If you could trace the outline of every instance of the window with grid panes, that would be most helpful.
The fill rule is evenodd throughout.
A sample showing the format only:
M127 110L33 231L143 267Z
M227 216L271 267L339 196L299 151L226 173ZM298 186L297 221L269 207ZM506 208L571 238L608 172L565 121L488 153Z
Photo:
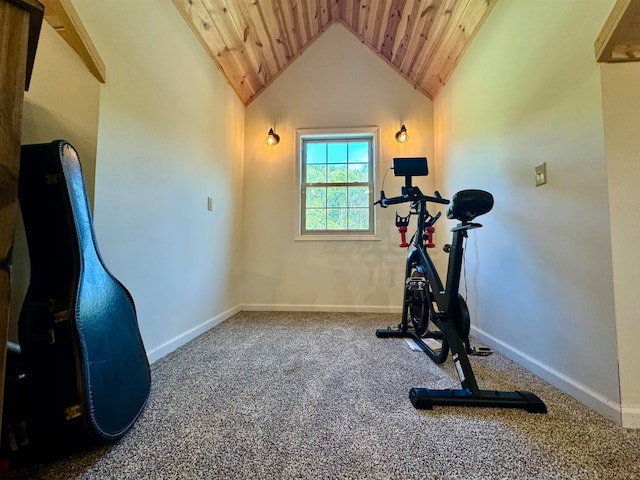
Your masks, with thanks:
M360 134L316 136L301 136L300 183L301 204L301 235L350 234L374 234L372 195L374 184L374 136L370 133Z

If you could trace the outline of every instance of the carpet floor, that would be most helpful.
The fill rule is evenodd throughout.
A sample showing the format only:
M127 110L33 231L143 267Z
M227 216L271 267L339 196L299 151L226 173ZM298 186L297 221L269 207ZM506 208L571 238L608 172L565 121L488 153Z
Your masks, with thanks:
M437 407L432 410L415 410L407 397L410 387L460 388L452 360L436 366L421 352L412 351L402 339L377 339L374 329L397 325L399 315L342 313L242 312L152 365L152 390L147 407L133 429L119 443L48 463L8 471L4 478L15 479L399 479L640 479L640 432L619 427L500 354L470 359L481 389L532 391L545 401L549 414L530 414L523 410L458 407Z

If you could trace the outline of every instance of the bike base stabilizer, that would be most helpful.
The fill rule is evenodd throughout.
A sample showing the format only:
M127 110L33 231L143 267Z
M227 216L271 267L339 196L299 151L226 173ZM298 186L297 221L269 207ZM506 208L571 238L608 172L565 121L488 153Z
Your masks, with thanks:
M524 409L531 413L547 413L547 408L543 401L533 393L525 391L515 391L511 392L484 390L473 392L463 389L456 389L436 390L424 388L412 388L409 393L409 397L415 409L431 409L435 406L459 406L482 407L513 408L519 408Z

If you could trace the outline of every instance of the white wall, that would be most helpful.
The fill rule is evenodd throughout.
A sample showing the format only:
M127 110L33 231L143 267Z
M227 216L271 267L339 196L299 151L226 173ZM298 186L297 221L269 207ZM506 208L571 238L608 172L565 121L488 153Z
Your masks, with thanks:
M605 156L600 69L594 59L594 42L612 8L613 0L538 0L499 1L452 77L435 102L438 170L440 187L447 192L465 188L483 188L495 194L496 208L480 220L486 227L474 232L467 249L469 303L476 330L490 343L602 413L619 421L620 395L619 390L609 220L607 174ZM534 166L547 162L548 184L535 188Z
M395 227L395 209L378 210L379 241L295 241L295 137L297 128L352 127L377 125L380 129L381 173L389 170L393 156L427 156L432 163L433 144L432 103L360 42L340 24L334 24L318 39L246 109L243 233L244 240L242 294L244 308L336 310L400 310L406 250L398 248L399 236ZM401 181L388 174L384 186L388 196L399 194ZM404 122L411 138L407 145L395 143L394 134ZM265 138L269 127L274 127L282 141L275 147L266 147ZM433 175L420 183L428 193L434 186ZM406 207L400 206L399 213L404 215Z
M602 76L604 99L605 141L606 145L608 184L614 283L615 289L615 303L623 424L628 427L640 428L640 383L637 373L637 368L640 358L637 342L640 337L640 323L637 316L640 311L640 299L636 287L640 281L640 250L637 245L640 234L640 194L638 188L640 181L640 111L640 64L635 63L607 64L602 66Z
M149 356L154 360L237 311L240 301L236 260L239 256L242 174L244 107L227 84L171 2L150 0L112 1L75 0L74 4L106 66L108 80L101 93L95 192L95 224L97 236L105 262L114 275L130 290L136 304L141 331ZM207 211L207 199L213 197L213 212Z
M80 155L89 201L93 204L96 147L99 112L100 83L88 70L81 58L46 21L42 24L29 92L25 92L22 144L44 143L59 139L64 139L70 142Z

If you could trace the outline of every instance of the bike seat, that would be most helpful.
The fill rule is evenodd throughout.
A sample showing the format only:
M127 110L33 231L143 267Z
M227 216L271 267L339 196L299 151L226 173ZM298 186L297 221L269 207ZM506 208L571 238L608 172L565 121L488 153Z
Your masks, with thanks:
M463 190L456 193L452 198L447 211L447 219L456 219L463 222L469 222L475 218L488 212L492 209L494 202L492 194L482 190Z

